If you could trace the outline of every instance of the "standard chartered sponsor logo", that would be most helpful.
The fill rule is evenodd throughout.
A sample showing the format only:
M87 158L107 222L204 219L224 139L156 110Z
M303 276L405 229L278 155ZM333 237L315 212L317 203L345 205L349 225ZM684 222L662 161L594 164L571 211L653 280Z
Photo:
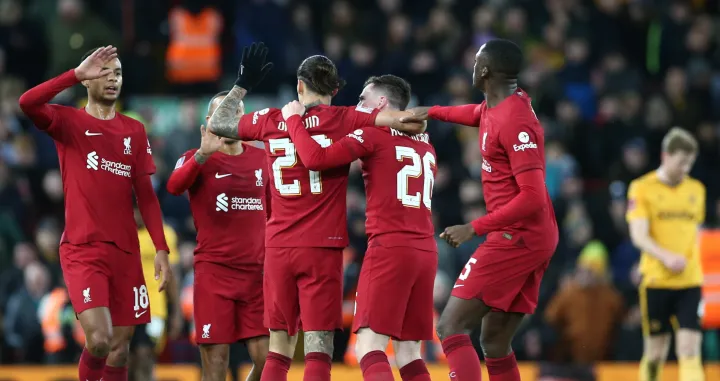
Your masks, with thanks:
M226 194L224 193L220 193L216 198L216 211L228 212L228 198Z
M121 163L112 161L102 158L101 159L95 150L87 154L86 168L91 169L96 171L99 169L112 173L119 176L126 177L131 177L131 165Z
M264 210L261 198L230 197L224 193L222 193L216 197L216 211L228 212L229 210L248 211L260 211Z

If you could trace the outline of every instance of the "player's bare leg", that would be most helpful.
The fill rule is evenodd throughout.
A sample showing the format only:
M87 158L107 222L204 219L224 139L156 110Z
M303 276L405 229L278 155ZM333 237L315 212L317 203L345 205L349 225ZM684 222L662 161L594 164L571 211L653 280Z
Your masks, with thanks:
M153 370L155 362L155 353L154 348L147 345L142 345L137 347L136 347L130 357L130 363L128 367L132 373L134 381L153 381Z
M257 337L246 340L246 345L251 359L253 363L253 366L246 379L246 381L260 381L263 370L269 350L269 339L266 335L265 336Z
M661 380L661 374L664 363L667 358L671 344L671 336L669 333L659 334L644 337L644 345L643 356L640 365L640 381L657 381Z
M525 315L520 313L497 311L491 311L483 317L480 341L489 375L491 381L520 381L520 376L514 352L512 351L511 342Z
M702 342L702 332L694 329L681 328L676 331L675 340L676 338L676 355L678 360L680 371L679 381L704 381L705 379L701 360Z
M297 342L297 335L289 336L287 331L275 330L271 330L269 340L269 351L260 381L286 381L291 361L294 354Z
M110 313L107 307L90 308L82 312L77 316L85 334L86 340L85 347L81 356L79 364L79 377L81 380L98 381L102 378L107 356L110 352L113 330Z
M443 350L447 358L450 371L449 376L452 381L477 381L481 379L480 361L469 337L469 332L480 325L481 321L492 309L479 299L462 299L451 296L437 324L437 333L442 342Z
M113 326L113 334L110 346L110 352L107 357L106 364L103 375L102 381L128 381L128 370L127 366L130 349L130 341L133 335L135 326Z
M305 358L304 381L330 381L331 366L334 347L334 331L309 331L304 333L304 346Z
M395 351L395 358L398 369L399 368L401 377L403 381L431 381L429 372L425 363L422 358L421 348L421 341L401 341L393 340L393 347Z
M202 381L226 381L227 373L229 362L229 357L230 349L228 344L201 344L200 349L202 369Z
M355 348L356 355L359 361L364 380L382 381L393 380L392 370L385 352L390 339L389 336L383 335L375 332L369 328L362 328L357 331L357 340Z

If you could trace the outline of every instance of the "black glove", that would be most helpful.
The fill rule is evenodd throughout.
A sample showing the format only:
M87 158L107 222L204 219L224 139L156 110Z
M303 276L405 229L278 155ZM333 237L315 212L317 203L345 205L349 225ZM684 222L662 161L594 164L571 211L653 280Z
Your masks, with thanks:
M240 67L238 73L238 77L234 84L237 86L243 88L249 92L261 82L274 65L270 62L266 63L266 58L268 51L263 42L258 43L254 43L249 47L244 47Z

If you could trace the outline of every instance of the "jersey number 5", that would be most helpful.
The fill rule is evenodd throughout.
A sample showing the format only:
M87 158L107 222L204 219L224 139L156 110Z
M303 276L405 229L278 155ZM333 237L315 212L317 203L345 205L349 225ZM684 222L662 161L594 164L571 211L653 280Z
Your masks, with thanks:
M290 183L283 183L282 169L293 168L298 162L295 146L289 138L283 138L281 139L268 139L270 153L275 154L280 151L284 151L284 155L275 159L272 166L275 187L281 195L285 195L289 196L296 195L301 195L301 187L299 179L295 179ZM309 170L310 187L311 193L316 194L322 193L321 172ZM324 148L330 146L332 142L326 135L316 135L311 137Z
M404 206L420 208L421 199L426 208L431 209L431 200L434 183L434 177L432 167L436 165L436 161L434 155L427 151L421 160L420 156L413 148L400 146L396 146L396 159L401 162L405 159L411 159L412 163L403 167L397 174L397 199L401 201ZM419 191L412 195L408 193L409 189L409 178L418 178L424 174L422 196Z

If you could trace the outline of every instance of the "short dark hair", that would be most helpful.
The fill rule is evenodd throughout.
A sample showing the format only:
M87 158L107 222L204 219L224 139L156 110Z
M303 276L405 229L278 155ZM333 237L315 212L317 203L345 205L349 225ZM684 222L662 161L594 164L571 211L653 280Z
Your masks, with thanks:
M411 85L405 80L397 76L387 74L389 75L373 76L365 80L364 87L365 87L371 84L376 88L385 93L386 96L390 105L400 110L405 110L410 100L411 90Z
M220 92L219 92L212 96L208 104L208 114L210 114L210 109L211 111L212 104L216 98L217 99L219 97L223 97L228 95L229 93L229 91L225 90Z
M297 78L303 81L310 91L322 96L333 95L344 86L346 82L339 75L335 64L327 57L320 55L316 55L307 58L302 62L297 70Z
M96 47L86 52L82 57L80 61L81 62L82 62L87 58L93 53L97 50L101 48L102 47ZM119 55L118 56L119 58Z
M504 39L497 39L486 42L483 52L488 55L488 65L491 73L498 73L503 75L508 79L517 79L523 65L523 53L520 47L512 41Z

